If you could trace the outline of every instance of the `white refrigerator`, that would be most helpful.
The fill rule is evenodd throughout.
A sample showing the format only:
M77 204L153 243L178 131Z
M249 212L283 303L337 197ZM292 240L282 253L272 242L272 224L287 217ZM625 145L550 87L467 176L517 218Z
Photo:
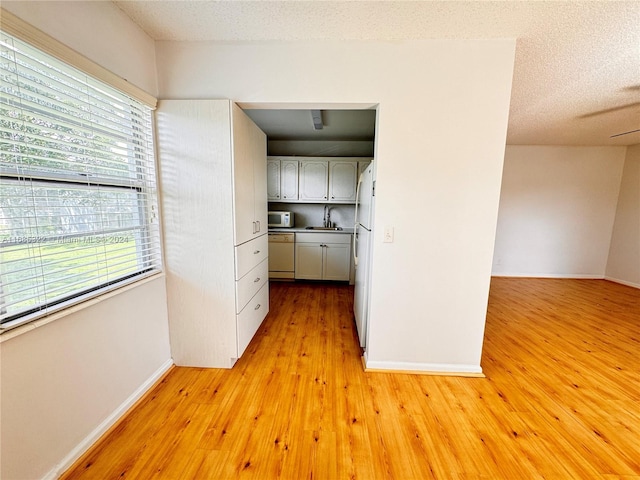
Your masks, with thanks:
M373 162L361 174L358 182L355 212L354 243L355 279L354 302L354 313L356 325L361 347L366 348L367 331L369 311L370 269L371 259L372 229L372 221L374 194L373 169Z

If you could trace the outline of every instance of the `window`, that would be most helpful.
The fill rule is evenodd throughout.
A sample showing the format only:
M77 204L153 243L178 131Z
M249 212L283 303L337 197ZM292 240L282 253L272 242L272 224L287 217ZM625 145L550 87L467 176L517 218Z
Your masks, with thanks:
M0 33L0 325L5 330L157 271L161 268L152 133L152 110L140 102L5 33Z

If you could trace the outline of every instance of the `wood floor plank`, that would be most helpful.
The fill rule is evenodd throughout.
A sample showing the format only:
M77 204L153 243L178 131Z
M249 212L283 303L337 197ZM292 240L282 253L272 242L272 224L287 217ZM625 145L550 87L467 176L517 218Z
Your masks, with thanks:
M640 290L598 280L494 278L491 285L482 364L486 378L467 378L364 372L352 312L353 289L346 285L303 283L272 283L269 314L243 356L231 370L176 367L103 438L64 474L63 479L105 479L128 478L183 479L322 479L417 479L640 479Z

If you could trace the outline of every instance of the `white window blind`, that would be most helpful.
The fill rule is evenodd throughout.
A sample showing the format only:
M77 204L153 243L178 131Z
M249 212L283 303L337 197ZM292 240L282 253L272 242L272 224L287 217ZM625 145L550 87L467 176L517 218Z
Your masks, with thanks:
M161 266L152 129L152 113L149 107L16 39L0 31L0 327L7 329L157 271Z

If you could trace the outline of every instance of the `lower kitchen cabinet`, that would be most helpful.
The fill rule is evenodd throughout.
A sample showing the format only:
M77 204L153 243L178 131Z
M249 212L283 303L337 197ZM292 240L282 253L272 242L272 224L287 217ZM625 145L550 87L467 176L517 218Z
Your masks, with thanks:
M324 233L298 233L296 239L295 279L320 280L348 281L350 274L350 256L351 234Z
M348 281L350 274L350 244L338 244L330 243L325 245L323 259L323 279L325 280Z

